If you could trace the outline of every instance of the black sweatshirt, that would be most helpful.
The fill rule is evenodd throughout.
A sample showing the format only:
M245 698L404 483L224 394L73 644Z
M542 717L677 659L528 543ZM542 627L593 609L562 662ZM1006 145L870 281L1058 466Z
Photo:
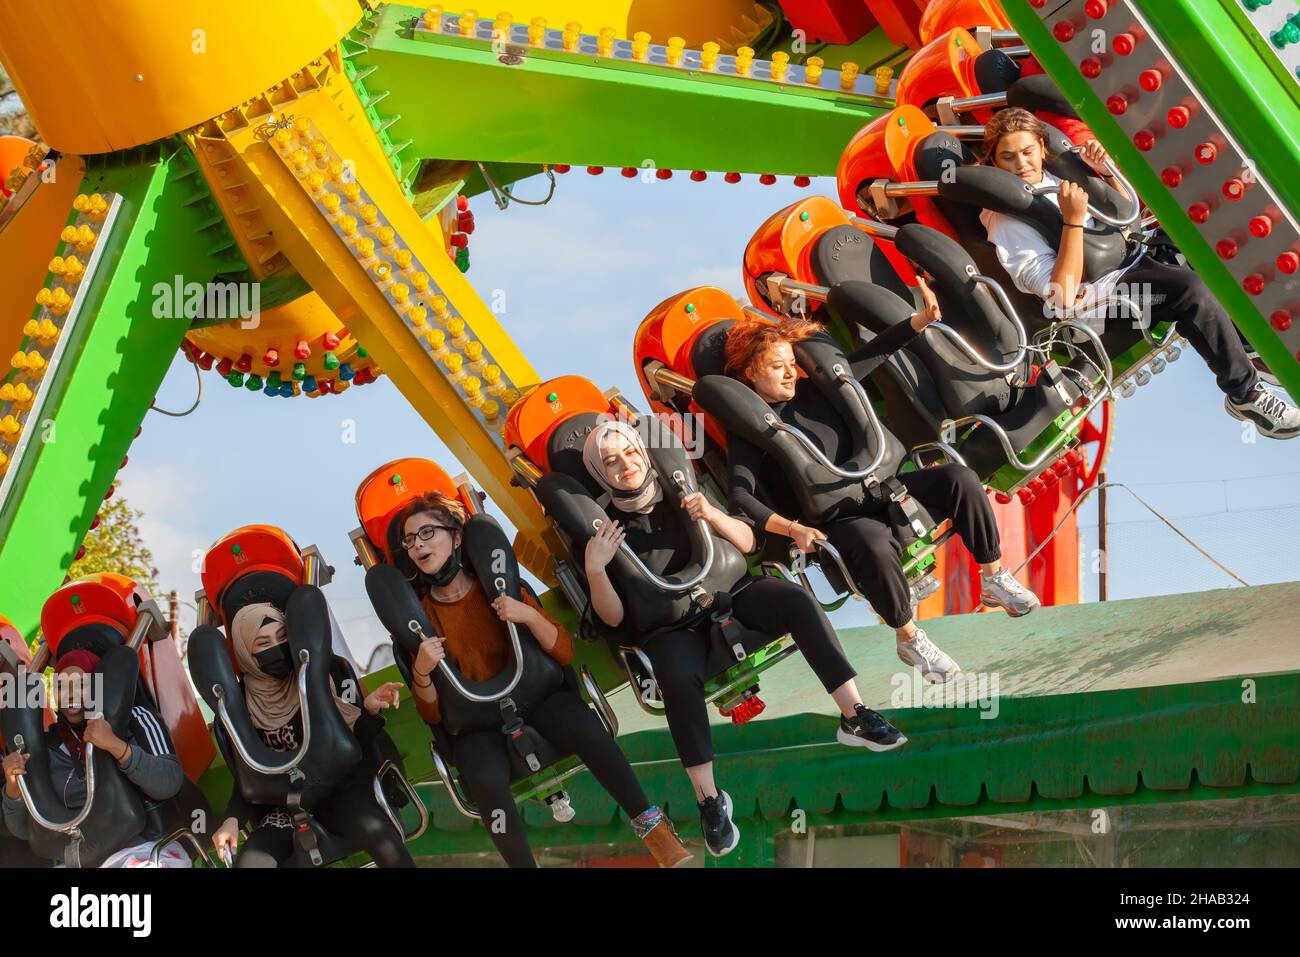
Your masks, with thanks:
M729 476L728 484L732 509L741 512L755 523L757 529L763 530L773 513L797 520L801 512L787 475L759 448L729 432L727 436ZM838 464L855 446L847 425L811 379L800 378L793 399L770 406L782 422L800 429L818 446L830 461ZM918 334L909 321L895 324L862 348L847 356L853 376L862 382L889 356L912 341ZM757 492L761 485L771 502L771 506L760 499Z

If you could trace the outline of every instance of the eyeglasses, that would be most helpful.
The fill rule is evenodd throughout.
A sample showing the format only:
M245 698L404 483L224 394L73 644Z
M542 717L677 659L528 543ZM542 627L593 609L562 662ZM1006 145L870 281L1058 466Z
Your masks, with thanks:
M445 530L453 534L460 529L450 526L427 524L418 529L417 532L404 535L399 540L402 547L409 550L415 543L417 538L421 541L428 541L433 538L437 530Z

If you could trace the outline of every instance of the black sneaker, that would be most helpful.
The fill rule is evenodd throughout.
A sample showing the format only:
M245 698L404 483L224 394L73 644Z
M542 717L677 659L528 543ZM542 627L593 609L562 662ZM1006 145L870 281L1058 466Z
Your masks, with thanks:
M1246 349L1247 357L1259 375L1261 380L1275 387L1281 387L1280 381L1265 362L1254 349L1247 344Z
M722 857L734 850L739 840L739 830L731 819L732 805L729 797L725 791L720 791L717 796L707 797L697 805L700 813L701 826L708 850L714 857Z
M1234 418L1253 423L1259 435L1275 439L1289 439L1300 435L1300 410L1258 384L1250 395L1243 401L1239 403L1225 396L1225 410Z
M865 747L872 751L881 752L889 751L900 747L907 742L907 738L901 732L875 711L858 703L854 719L842 718L837 736L838 743L852 747Z

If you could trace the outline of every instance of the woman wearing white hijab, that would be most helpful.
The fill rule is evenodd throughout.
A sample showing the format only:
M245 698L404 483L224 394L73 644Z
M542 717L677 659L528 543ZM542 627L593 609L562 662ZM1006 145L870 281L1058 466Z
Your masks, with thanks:
M303 726L284 614L271 603L252 603L241 608L230 621L231 644L242 675L241 683L248 713L261 739L272 750L293 751L302 740ZM342 837L346 844L365 850L380 867L414 867L402 840L375 801L372 789L376 769L364 756L313 814L326 829ZM250 833L235 862L238 867L280 867L293 855L293 818L287 808L253 806L244 800L235 786L222 825L213 838L217 849L235 850L242 822L251 825ZM362 746L363 755L372 750L367 746L384 731L382 711L398 705L399 683L388 682L367 695L361 708L341 697L334 686L334 697L341 716Z
M587 471L606 493L599 500L609 517L586 547L584 562L593 610L612 629L624 622L625 605L607 572L607 566L624 542L655 575L672 575L692 560L688 526L670 511L679 507L661 484L640 433L626 422L608 419L594 428L584 443L583 458ZM730 852L739 841L729 796L717 788L713 775L711 734L703 689L710 643L710 619L703 616L633 638L650 658L676 748L694 787L707 847L717 857ZM807 591L780 578L764 577L753 580L733 598L732 615L745 626L775 635L790 634L841 712L839 743L883 752L901 746L907 739L881 716L863 705L853 679L855 675L824 612ZM692 520L704 520L712 533L748 555L758 545L752 526L715 506L701 491L686 495L681 504Z

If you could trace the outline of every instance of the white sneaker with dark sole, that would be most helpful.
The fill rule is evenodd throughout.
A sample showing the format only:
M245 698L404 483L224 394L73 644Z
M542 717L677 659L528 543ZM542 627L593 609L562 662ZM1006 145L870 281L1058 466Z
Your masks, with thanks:
M981 603L986 606L1005 610L1010 617L1020 617L1028 614L1041 605L1040 599L1029 589L1020 583L1005 567L991 576L981 578Z
M1274 439L1290 439L1300 434L1300 410L1262 386L1257 386L1245 402L1239 403L1225 396L1225 411L1234 418L1252 423L1260 435Z

